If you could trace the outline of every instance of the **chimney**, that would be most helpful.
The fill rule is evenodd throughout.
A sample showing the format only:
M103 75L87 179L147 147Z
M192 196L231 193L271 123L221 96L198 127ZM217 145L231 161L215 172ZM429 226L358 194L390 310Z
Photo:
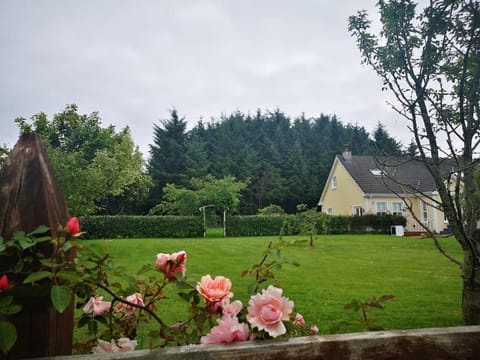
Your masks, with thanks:
M352 154L349 148L349 146L350 145L346 144L343 149L343 154L342 154L345 161L351 161L352 157Z

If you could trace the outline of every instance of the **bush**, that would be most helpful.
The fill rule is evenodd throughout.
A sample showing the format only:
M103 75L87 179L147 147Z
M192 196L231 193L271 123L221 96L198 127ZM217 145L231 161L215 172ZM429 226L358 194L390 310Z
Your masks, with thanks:
M354 216L350 217L350 232L361 233L371 231L375 232L379 232L389 234L391 230L391 226L395 225L399 225L406 226L406 218L402 216L390 215L382 215L368 214L361 216Z
M285 215L285 212L282 207L281 207L277 205L269 205L259 210L259 215L269 216L270 215Z
M204 230L202 217L198 216L89 216L81 219L81 230L86 232L84 238L115 238L119 237L124 238L159 238L163 237L174 238L203 237Z
M286 222L292 221L293 215L284 215L262 216L248 215L250 216L232 216L227 219L227 236L276 236L280 235L282 229L285 221ZM293 233L287 233L284 235L290 235Z
M310 233L306 229L308 219L304 218L312 213L303 212L295 215L245 216L232 216L227 219L227 236L268 236L291 235L305 234ZM368 214L361 216L335 216L318 213L318 222L315 234L334 234L357 233L376 232L389 234L393 225L406 225L406 218L402 216Z
M327 223L327 228L328 226L327 233L330 234L344 234L349 232L350 226L350 220L354 217L350 216L329 216L329 220Z

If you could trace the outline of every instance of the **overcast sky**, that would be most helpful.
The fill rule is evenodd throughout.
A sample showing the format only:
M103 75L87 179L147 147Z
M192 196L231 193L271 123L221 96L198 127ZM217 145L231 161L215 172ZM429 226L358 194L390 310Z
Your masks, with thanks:
M129 125L135 142L146 156L152 139L153 123L169 117L169 110L174 106L193 128L200 118L206 120L239 110L245 113L279 109L293 118L304 113L308 117L335 113L342 122L363 125L370 133L380 120L392 136L408 145L410 138L405 122L386 103L388 94L381 91L381 82L371 69L361 65L359 52L347 29L347 17L365 8L371 17L378 18L375 6L376 0L210 0L137 0L133 1L109 0L0 0L0 144L14 145L19 132L13 121L17 116L28 118L41 111L50 116L63 110L66 104L76 103L82 115L98 111L104 126L113 124L119 129Z

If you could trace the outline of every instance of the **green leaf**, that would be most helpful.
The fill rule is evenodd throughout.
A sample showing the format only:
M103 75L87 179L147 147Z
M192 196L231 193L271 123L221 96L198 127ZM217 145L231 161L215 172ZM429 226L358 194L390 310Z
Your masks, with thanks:
M20 239L24 239L26 234L25 233L24 231L16 231L12 234L12 238L16 240Z
M13 296L9 296L4 296L0 297L0 308L5 307L13 303Z
M54 265L53 261L49 258L45 259L41 259L40 262L41 264L46 266L51 267Z
M81 328L88 324L91 319L91 316L86 314L84 314L79 320L77 324L77 328Z
M34 238L33 241L34 241L36 245L37 244L50 241L53 239L49 236L45 236L43 237Z
M74 243L73 245L71 241L67 241L67 243L66 241L63 247L63 251L66 252L70 250L70 249L74 247Z
M61 313L68 307L72 298L72 294L70 289L66 286L61 286L56 285L52 286L50 294L52 303L57 311Z
M4 251L6 248L6 246L3 242L3 240L0 236L0 253Z
M82 278L81 274L77 273L79 272L71 271L61 271L56 274L56 276L60 279L78 283L81 282Z
M0 321L0 351L4 353L4 354L8 353L15 343L17 339L17 331L15 327L12 323L5 321Z
M27 234L27 237L33 236L34 235L43 234L50 230L50 228L44 225L41 225L36 228L36 229L31 232Z
M38 271L40 272L35 272L30 274L24 279L23 283L25 284L34 282L47 278L51 278L52 275L51 272L45 271Z
M27 249L34 246L36 244L30 239L24 238L26 239L19 239L18 242L20 246L22 249L23 250Z
M12 304L7 307L0 307L0 314L5 315L10 315L18 313L22 310L22 306L18 304Z

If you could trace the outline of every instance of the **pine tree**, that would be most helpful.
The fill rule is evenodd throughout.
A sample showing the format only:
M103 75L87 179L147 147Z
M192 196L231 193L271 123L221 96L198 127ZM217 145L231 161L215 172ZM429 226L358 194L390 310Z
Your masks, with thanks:
M186 170L185 144L186 142L186 121L179 117L176 109L172 109L170 113L171 117L167 120L160 120L160 125L154 124L153 132L154 134L154 144L150 146L150 159L148 165L148 172L152 179L154 185L151 193L150 200L152 206L156 204L161 200L163 193L163 189L167 183L178 184L182 184L183 176Z

